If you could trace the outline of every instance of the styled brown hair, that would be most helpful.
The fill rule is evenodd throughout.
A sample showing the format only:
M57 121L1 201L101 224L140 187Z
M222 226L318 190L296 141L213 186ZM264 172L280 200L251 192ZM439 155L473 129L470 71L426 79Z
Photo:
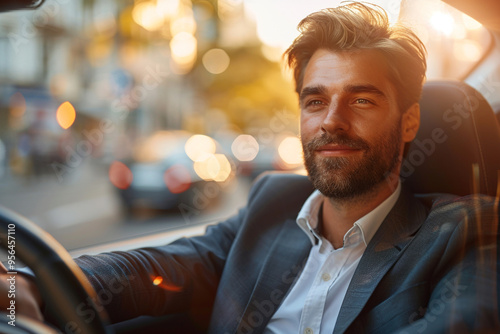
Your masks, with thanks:
M313 54L319 49L325 49L333 51L359 50L370 49L379 51L385 57L389 70L389 78L392 82L398 94L398 105L401 112L405 112L411 105L419 102L426 71L426 52L425 47L418 37L409 29L400 25L390 26L387 14L381 7L375 5L353 2L334 8L326 9L310 14L299 23L298 28L300 34L285 52L284 56L289 66L293 69L296 86L296 92L300 94L302 87L305 68Z

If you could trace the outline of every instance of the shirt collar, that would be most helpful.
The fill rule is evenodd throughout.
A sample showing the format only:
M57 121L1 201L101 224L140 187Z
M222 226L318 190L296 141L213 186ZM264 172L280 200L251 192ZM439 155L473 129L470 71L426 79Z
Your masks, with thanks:
M396 190L377 207L356 221L344 237L344 241L357 227L361 231L362 239L366 246L370 242L381 224L396 202L399 197L401 190L401 182L398 182ZM297 217L297 224L304 232L308 237L314 246L320 238L317 228L319 211L323 202L324 197L319 190L315 190L306 201L302 207Z
M319 190L315 190L309 197L304 204L297 217L297 223L299 226L306 234L309 238L312 244L314 245L319 237L315 230L317 227L319 210L323 201L324 197Z

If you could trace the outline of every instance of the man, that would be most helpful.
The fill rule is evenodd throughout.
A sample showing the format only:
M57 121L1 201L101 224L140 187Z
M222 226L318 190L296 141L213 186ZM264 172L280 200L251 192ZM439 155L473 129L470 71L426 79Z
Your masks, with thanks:
M113 322L147 314L154 315L188 312L193 322L212 333L361 333L498 331L496 233L497 213L493 199L478 197L471 199L446 196L436 199L430 208L418 200L400 182L398 177L405 146L415 138L419 125L419 100L426 67L423 46L413 33L403 28L390 28L384 12L356 2L311 14L300 23L301 34L286 53L289 64L293 67L301 110L301 133L306 167L310 178L282 174L262 176L252 188L247 206L227 221L208 228L204 236L179 240L167 246L83 257L75 259L96 291L115 291L105 305ZM26 304L33 308L42 301L28 297ZM479 218L484 232L478 233ZM26 282L35 296L36 289Z

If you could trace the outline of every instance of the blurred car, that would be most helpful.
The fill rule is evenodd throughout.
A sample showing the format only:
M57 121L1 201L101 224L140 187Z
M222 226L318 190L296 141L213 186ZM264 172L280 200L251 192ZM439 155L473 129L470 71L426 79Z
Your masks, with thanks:
M203 210L222 192L213 190L221 182L230 182L233 174L231 164L216 142L210 137L179 130L171 131L158 131L138 144L131 158L123 161L116 161L111 164L109 172L111 181L115 187L127 211L131 212L137 208L146 208L162 210L178 209L183 210Z

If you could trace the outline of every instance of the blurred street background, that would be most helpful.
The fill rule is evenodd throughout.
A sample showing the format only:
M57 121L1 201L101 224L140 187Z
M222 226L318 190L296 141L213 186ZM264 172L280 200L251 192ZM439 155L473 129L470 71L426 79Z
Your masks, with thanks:
M303 173L298 126L299 114L291 73L282 63L281 55L297 34L296 27L301 18L314 11L338 5L341 1L263 0L47 0L39 9L0 13L0 204L29 218L51 234L69 250L204 222L216 222L231 215L244 205L251 182L263 171L274 170ZM461 78L488 49L490 37L478 23L436 0L421 0L417 9L397 0L371 1L384 7L393 23L399 20L410 23L425 43L430 56L428 78Z

